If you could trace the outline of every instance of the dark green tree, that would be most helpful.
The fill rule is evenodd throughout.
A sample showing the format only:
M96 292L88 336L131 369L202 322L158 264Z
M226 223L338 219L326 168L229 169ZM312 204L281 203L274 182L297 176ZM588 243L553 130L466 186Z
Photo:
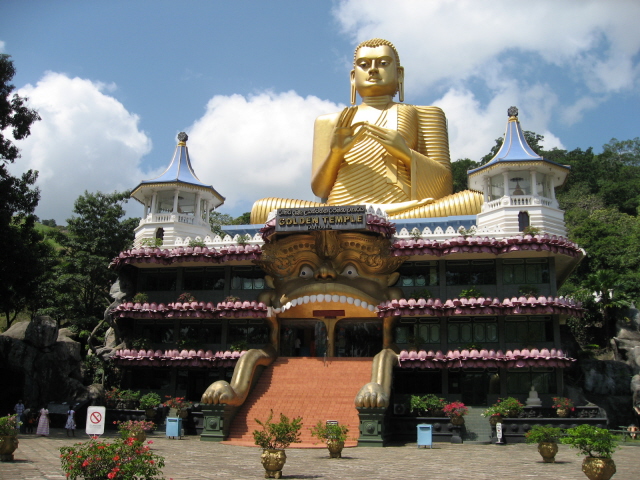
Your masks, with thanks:
M460 159L452 163L453 193L463 191L468 189L468 180L467 171L479 167L479 163L467 158L463 159Z
M38 203L40 196L39 190L34 187L37 177L37 172L30 170L17 177L10 174L6 166L20 157L19 150L12 140L22 140L30 134L31 125L40 118L36 111L25 106L28 99L15 94L11 95L15 87L10 83L16 71L9 55L0 54L0 236L2 243L0 250L0 285L4 286L0 299L0 308L6 319L6 327L9 327L16 317L32 299L40 277L46 268L41 259L47 257L46 245L42 245L42 238L34 228L36 217L33 213ZM7 132L11 132L12 139L6 137Z
M57 239L62 247L62 257L49 289L51 293L47 312L56 318L69 320L75 330L81 333L81 338L85 338L103 316L105 308L110 304L109 291L116 277L116 273L109 269L110 261L122 251L130 247L134 237L134 230L139 222L139 218L125 218L124 204L128 201L130 192L116 192L108 194L100 192L92 193L86 192L75 201L73 215L69 220L66 233L59 233Z

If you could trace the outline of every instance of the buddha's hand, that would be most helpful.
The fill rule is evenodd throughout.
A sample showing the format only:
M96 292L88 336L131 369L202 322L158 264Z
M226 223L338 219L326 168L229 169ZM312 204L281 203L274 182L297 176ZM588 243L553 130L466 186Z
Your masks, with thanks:
M348 107L343 110L337 123L333 130L330 147L333 155L341 158L350 151L353 146L364 136L365 132L362 127L364 123L360 122L353 125L351 123L357 111L357 107Z
M355 406L363 408L385 408L389 406L389 398L380 384L374 382L370 382L362 387L355 398Z
M237 394L229 384L228 382L221 380L215 382L208 387L202 396L201 402L205 404L233 404L235 399L237 398Z
M366 123L361 130L365 131L365 136L378 142L392 157L402 160L409 168L411 160L411 150L407 145L403 137L397 130L389 129L372 124Z

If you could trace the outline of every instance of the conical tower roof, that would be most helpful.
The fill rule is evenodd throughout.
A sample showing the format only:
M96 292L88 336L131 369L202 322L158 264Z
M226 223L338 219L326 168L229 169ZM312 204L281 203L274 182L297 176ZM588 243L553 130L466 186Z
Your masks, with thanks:
M469 177L484 170L492 168L502 163L516 164L519 163L542 162L568 170L570 170L569 166L559 164L546 159L534 151L528 144L518 118L518 109L513 106L508 109L508 120L502 146L494 157L487 163L475 169L467 171Z
M196 175L191 164L187 145L188 135L184 132L180 132L178 136L178 142L173 157L169 166L159 177L148 180L143 180L138 186L133 189L131 196L137 200L143 203L143 197L140 193L142 189L153 187L178 186L184 184L210 192L215 197L213 207L217 207L224 203L225 198L216 191L213 186L204 184Z

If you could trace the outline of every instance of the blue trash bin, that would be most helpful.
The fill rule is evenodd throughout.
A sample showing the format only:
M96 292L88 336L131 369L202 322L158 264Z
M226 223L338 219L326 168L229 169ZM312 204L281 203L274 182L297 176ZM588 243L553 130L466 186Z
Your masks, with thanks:
M182 430L182 418L178 418L166 417L166 437L176 437L180 438Z
M423 446L429 446L429 448L432 448L432 434L433 436L432 430L433 426L429 424L418 424L417 427L417 439L418 447Z

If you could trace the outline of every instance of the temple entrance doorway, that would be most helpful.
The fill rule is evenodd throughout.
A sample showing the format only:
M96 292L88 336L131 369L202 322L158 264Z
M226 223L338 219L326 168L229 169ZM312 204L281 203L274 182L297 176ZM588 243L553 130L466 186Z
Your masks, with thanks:
M373 357L382 350L383 338L382 319L374 318L356 318L354 319L343 319L338 322L335 328L335 355L338 357Z
M449 393L461 395L461 400L465 405L476 406L484 406L487 402L487 394L489 393L490 379L489 372L483 369L451 369L449 372Z
M327 350L327 331L324 322L313 319L283 319L281 324L280 335L280 355L284 357L320 357L324 356Z

